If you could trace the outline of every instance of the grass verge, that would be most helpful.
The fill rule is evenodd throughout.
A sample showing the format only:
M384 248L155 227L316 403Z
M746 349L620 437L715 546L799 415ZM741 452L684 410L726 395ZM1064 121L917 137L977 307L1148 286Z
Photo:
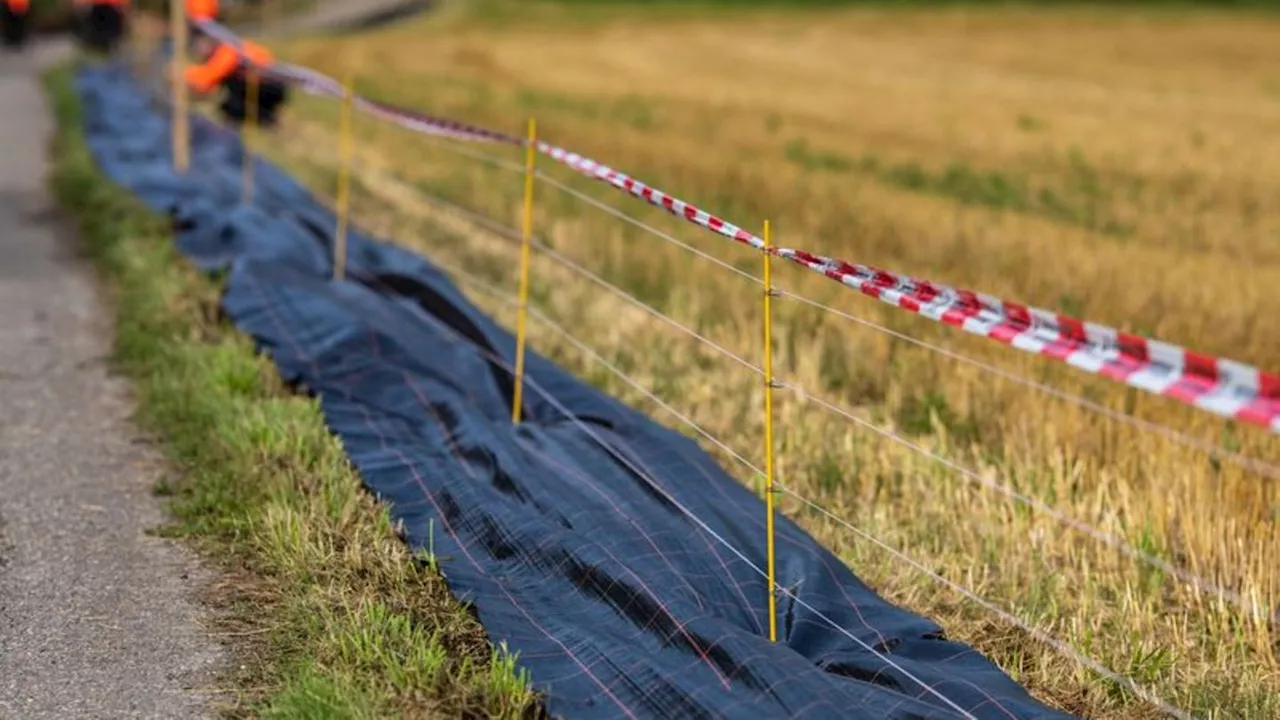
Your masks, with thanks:
M77 216L87 252L111 284L117 311L116 366L136 382L140 425L157 434L177 470L155 488L168 498L176 520L160 532L190 541L226 573L207 598L220 610L217 633L231 644L238 660L227 673L221 710L228 716L357 718L395 716L523 717L540 715L538 702L510 655L490 645L477 621L454 600L430 558L412 558L380 504L364 492L338 441L327 430L316 401L292 394L280 381L272 364L219 316L219 286L184 263L173 248L168 226L100 174L81 134L81 110L69 66L52 71L45 80L60 123L54 146L54 186L61 203Z

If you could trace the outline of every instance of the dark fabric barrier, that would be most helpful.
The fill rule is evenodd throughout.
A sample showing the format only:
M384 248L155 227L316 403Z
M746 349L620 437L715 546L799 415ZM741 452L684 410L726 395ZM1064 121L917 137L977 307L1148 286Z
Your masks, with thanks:
M512 336L471 304L444 274L420 256L354 231L349 238L349 281L329 280L332 215L280 170L259 161L254 204L240 204L240 148L236 135L193 117L192 171L184 178L171 172L169 123L120 67L86 68L78 78L88 141L102 170L153 208L175 217L178 247L201 269L228 271L223 305L231 320L271 355L285 378L319 395L327 423L342 441L367 486L389 505L414 548L434 547L454 595L473 604L491 639L515 650L554 714L571 717L728 717L963 718L903 671L979 718L1058 718L974 649L945 639L937 624L888 604L792 522L778 518L779 581L813 609L780 597L779 645L768 643L764 582L765 543L763 502L722 470L693 442L586 385L534 353L527 358L526 420L518 427L510 423ZM896 669L854 639L891 657Z

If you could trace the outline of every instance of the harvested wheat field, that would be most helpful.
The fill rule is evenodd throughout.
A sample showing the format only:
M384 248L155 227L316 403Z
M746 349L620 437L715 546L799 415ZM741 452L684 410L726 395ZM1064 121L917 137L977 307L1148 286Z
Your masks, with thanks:
M654 10L496 1L446 3L434 16L376 34L296 41L280 49L283 57L338 77L352 71L360 93L515 134L535 115L540 137L611 165L755 231L770 218L776 242L1039 306L1276 370L1280 362L1280 313L1270 312L1280 268L1280 17L1187 10ZM781 508L845 558L857 574L891 600L938 620L952 637L976 645L1042 699L1084 717L1129 718L1159 715L1156 708L955 590L961 585L1178 707L1201 716L1261 718L1280 715L1280 470L1278 438L905 313L789 265L775 266L775 374L791 387L775 394ZM695 436L750 485L763 465L762 365L760 287L760 255L547 163L536 191L534 230L553 251L534 251L531 345L675 428ZM358 223L413 245L450 270L479 303L513 326L519 249L507 235L435 200L439 198L519 229L523 158L515 150L431 140L357 116L354 206ZM329 195L338 157L336 104L303 97L268 151ZM621 220L569 191L617 209L672 237L668 239ZM1116 550L1119 539L1164 564L1164 570ZM697 339L637 304L658 310L702 337Z

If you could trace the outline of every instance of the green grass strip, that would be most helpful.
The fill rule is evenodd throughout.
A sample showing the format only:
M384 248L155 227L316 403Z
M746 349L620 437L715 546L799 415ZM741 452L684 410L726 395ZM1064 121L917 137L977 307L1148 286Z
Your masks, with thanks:
M52 71L45 80L60 123L54 146L54 189L63 206L78 218L83 247L109 282L117 316L116 368L133 379L139 403L138 423L157 438L175 469L155 490L168 497L175 521L157 532L192 542L221 573L204 598L216 608L216 633L231 646L234 661L219 682L218 710L230 717L338 718L451 716L522 717L541 715L540 704L509 654L490 645L475 618L452 598L432 558L412 558L383 509L363 490L337 439L328 432L317 402L291 393L280 381L273 365L219 316L219 283L197 272L176 253L168 224L104 177L94 163L81 132L81 110L70 66Z

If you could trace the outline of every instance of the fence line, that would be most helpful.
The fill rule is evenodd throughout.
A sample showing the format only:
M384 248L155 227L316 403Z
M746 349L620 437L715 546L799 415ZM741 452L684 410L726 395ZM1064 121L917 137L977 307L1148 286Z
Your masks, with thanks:
M1280 465L1255 458L1167 426L1102 404L929 342L833 307L803 295L783 289L776 289L780 296L792 298L802 303L904 341L1049 395L1061 400L1139 429L1160 435L1173 442L1202 452L1216 459L1228 462L1273 480L1280 480ZM537 171L539 180L610 215L755 283L761 283L760 278L646 223L623 211L575 189L544 171ZM433 147L519 173L522 169L514 163L467 146L438 142Z
M728 238L759 249L767 257L777 255L832 278L873 297L948 324L955 324L972 333L989 336L1026 351L1041 353L1079 367L1088 361L1070 359L1081 346L1106 345L1121 357L1131 349L1124 344L1133 338L1099 326L1065 325L1069 319L1055 314L1050 320L1040 314L1045 312L1001 302L988 296L957 290L788 248L775 248L769 243L697 208L587 158L530 138L526 143L515 141L532 151L534 148L581 174L603 181ZM1216 381L1213 387L1189 399L1186 392L1171 395L1198 408L1256 423L1262 415L1250 415L1249 412L1263 413L1263 408L1249 406L1250 401L1222 397L1220 391L1248 386L1250 372L1256 401L1265 405L1280 385L1273 385L1274 378L1240 363L1208 358L1219 365L1211 372L1203 368L1205 357L1153 341L1144 346L1148 362L1144 370L1132 371L1122 378L1107 370L1106 364L1083 368L1158 394L1169 394L1176 380L1158 391L1131 380L1147 370L1162 368L1181 377L1203 377L1207 372ZM1150 564L1194 586L1197 590L1209 592L1245 610L1243 597L1131 546L1125 540L1070 517L1055 508L981 475L888 430L879 428L797 385L779 382L776 387L784 387L813 400L820 406L944 465L979 484L998 491L1146 564ZM657 481L615 450L534 381L521 376L524 353L519 351L513 371L503 359L472 343L474 351L489 356L489 363L513 373L517 390L526 384L576 424L603 448L661 493L694 523L766 579L771 587L770 607L778 594L787 596L968 718L974 716L799 598L791 590L773 585L772 562L768 571L761 569L669 494ZM1156 423L1140 419L861 319L793 293L778 292L778 296L794 297L802 302L1123 421L1164 434L1224 459L1257 465L1261 472L1275 478L1280 468L1196 439ZM862 535L899 559L952 587L986 609L1025 629L1038 639L1155 705L1168 714L1184 719L1192 716L1165 703L1133 680L1115 673L1063 642L1025 623L993 603L937 574L779 482L777 488ZM768 372L694 330L687 327L555 250L525 229L524 248L537 247L545 255L760 375ZM541 172L529 174L584 202L760 284L759 278L664 233ZM772 474L758 468L607 362L602 357L535 308L528 309L572 343L595 356L613 372L665 408L754 472ZM354 104L384 119L402 119L407 116L399 110L360 98ZM430 125L441 120L409 117L415 122L435 127L430 136L458 139L470 132L468 126L446 130ZM1025 326L1010 337L1001 337L994 331L1011 329L1007 320L1020 312L1026 315ZM425 195L464 214L478 216L501 229L504 226L480 214L415 189L417 195ZM502 167L507 163L501 159L476 150L459 153ZM1006 320L996 322L979 316L996 305ZM1034 337L1038 331L1056 332L1056 339ZM1185 353L1177 363L1167 353ZM452 332L451 328L428 316L428 320ZM1271 425L1272 430L1280 430L1280 416ZM1053 348L1065 338L1073 345ZM523 314L527 300L517 300ZM454 152L464 148L440 144ZM1249 611L1257 618L1257 610L1250 602ZM774 290L765 279L766 294ZM495 142L508 142L501 137L491 138ZM510 233L495 231L511 240Z
M981 474L917 444L908 439L857 416L800 386L779 380L778 386L788 389L826 409L945 466L973 482L998 492L1015 501L1044 513L1064 524L1135 559L1173 575L1191 586L1227 601L1255 618L1266 612L1247 602L1241 595L1135 547L1124 539L1064 513L1050 505L1022 493L1005 484L983 478ZM763 369L643 301L577 262L550 247L545 241L535 238L533 244L544 254L563 266L681 332L710 347L763 378ZM485 226L510 239L515 237L515 231L475 211L463 210L476 219L483 219ZM460 210L458 206L413 188L415 194L436 199ZM779 289L781 295L817 304L801 296ZM746 462L747 467L761 476L766 474L763 469ZM928 345L909 336L901 335L906 339ZM898 336L895 331L884 328L885 332ZM949 351L937 347L944 355ZM962 355L958 359L969 360Z
M1266 616L1266 611L1236 592L1138 548L1121 537L1078 519L1038 499L1020 492L1008 485L985 478L980 473L924 447L892 431L858 417L821 396L793 383L774 379L778 387L787 389L827 410L946 467L973 483L997 492L1013 501L1045 514L1059 522L1133 559L1166 572L1199 591L1211 594L1231 604L1255 619ZM533 247L560 265L606 290L653 317L711 348L757 375L764 377L763 369L642 300L553 248L535 236L532 240ZM482 226L509 241L519 241L518 232L489 217L413 187L405 186L408 191L461 212ZM762 477L767 474L765 470L749 462L705 432L700 432L704 437L731 453L750 470ZM852 319L857 318L785 290L777 290L782 296L795 298ZM950 356L950 352L884 327L886 332ZM957 359L980 363L958 355ZM878 329L874 323L858 320ZM1171 433L1176 430L1157 425Z
M1280 375L1263 372L1254 367L1037 308L1009 302L985 294L921 280L909 276L788 247L766 248L763 240L733 224L602 163L543 141L533 143L537 151L585 176L610 185L728 239L781 257L890 305L1035 354L1222 416L1258 425L1280 434ZM519 146L527 142L512 135L355 96L357 108L406 128L432 135ZM339 98L343 89L335 80L311 69L282 62L260 69L315 94ZM234 33L212 21L196 21L197 27L237 49L248 64L255 65Z
M987 372L1139 429L1158 434L1175 443L1203 452L1213 458L1231 463L1272 480L1280 480L1280 465L1249 456L1157 422L1138 417L1027 377L887 327L867 319L830 306L801 294L778 288L779 296L792 298L802 303ZM760 278L704 251L629 214L575 189L540 169L537 173L539 180L614 217L653 235L754 283L761 284ZM514 163L467 146L438 141L434 147L504 169L520 172L521 168ZM405 186L412 192L428 196L417 189ZM477 213L477 217L489 218Z
M1061 400L1139 429L1160 435L1173 442L1202 452L1216 459L1228 462L1273 480L1280 480L1280 465L1249 456L1157 422L1138 417L1027 377L887 327L867 319L830 306L801 294L778 288L780 297L790 297L802 303L904 341L1049 395ZM718 266L757 284L763 282L758 277L646 223L623 211L575 189L551 175L538 170L539 180L614 217L662 239ZM439 141L434 147L505 169L520 172L519 165L469 147Z
M1238 593L1136 547L1121 537L1078 519L1038 499L1020 492L1008 485L985 478L979 473L920 445L892 431L858 417L821 396L793 383L775 379L776 387L788 389L827 410L946 467L973 483L995 491L1018 503L1047 515L1059 522L1140 562L1169 573L1197 590L1211 594L1231 604L1255 619L1266 616L1267 611L1248 601ZM556 262L664 323L708 346L763 378L764 370L643 301L549 246L535 237L533 245ZM754 464L663 402L663 407L760 477L768 473ZM461 209L505 239L515 239L515 231L481 214ZM412 189L415 194L434 199L459 210L459 206L416 189ZM803 297L779 290L786 297ZM538 313L545 322L550 322L546 314ZM653 394L644 392L652 400L658 400ZM629 383L638 390L644 391L635 383ZM560 333L569 338L567 330Z
M898 560L969 599L1006 622L1021 629L1065 657L1117 684L1169 715L1184 720L1193 720L1193 716L1163 700L1155 692L1086 655L1070 644L1014 614L968 587L955 582L930 569L921 562L789 487L779 479L773 484L779 491L792 497L885 551ZM692 419L605 358L589 344L536 308L530 308L530 312L545 326L617 377L755 473L762 475L766 473ZM455 265L432 260L449 273L508 305L518 305L519 301L511 293Z

